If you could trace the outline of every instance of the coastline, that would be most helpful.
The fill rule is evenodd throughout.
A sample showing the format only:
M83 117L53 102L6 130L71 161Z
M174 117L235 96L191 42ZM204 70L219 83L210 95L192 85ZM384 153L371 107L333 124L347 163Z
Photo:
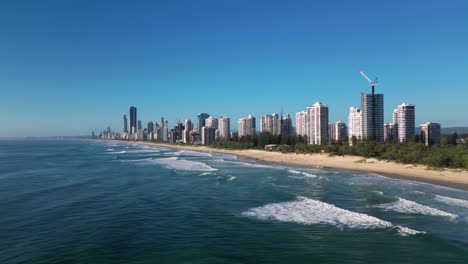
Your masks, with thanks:
M259 160L266 162L300 166L312 168L335 169L379 174L387 177L407 180L434 184L457 189L468 190L468 170L447 169L443 171L430 169L426 166L420 165L403 164L390 161L379 160L372 158L366 158L358 156L329 156L325 153L304 154L272 152L251 149L245 150L231 150L211 148L206 146L192 146L178 145L150 142L130 142L137 144L159 146L177 149L228 154ZM364 160L367 162L359 162Z

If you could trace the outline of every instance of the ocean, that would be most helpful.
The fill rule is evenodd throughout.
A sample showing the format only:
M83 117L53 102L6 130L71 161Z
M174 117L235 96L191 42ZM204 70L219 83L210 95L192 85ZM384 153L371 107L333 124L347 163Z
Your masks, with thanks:
M468 263L468 192L430 184L394 179L374 174L326 169L315 169L266 163L225 154L190 151L120 142L83 140L1 140L0 145L0 263L197 263Z

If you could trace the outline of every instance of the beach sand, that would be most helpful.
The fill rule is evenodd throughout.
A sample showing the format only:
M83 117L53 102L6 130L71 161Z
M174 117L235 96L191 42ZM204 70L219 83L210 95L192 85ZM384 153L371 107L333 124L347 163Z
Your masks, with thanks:
M326 153L303 154L272 152L251 149L247 150L233 150L217 149L204 146L192 146L142 142L131 142L133 143L162 146L171 148L229 154L255 159L267 162L296 165L313 168L340 169L374 173L390 177L423 182L435 184L459 189L468 190L468 171L461 169L453 169L437 170L429 169L427 166L396 163L390 161L378 160L374 158L366 158L358 156L330 156Z

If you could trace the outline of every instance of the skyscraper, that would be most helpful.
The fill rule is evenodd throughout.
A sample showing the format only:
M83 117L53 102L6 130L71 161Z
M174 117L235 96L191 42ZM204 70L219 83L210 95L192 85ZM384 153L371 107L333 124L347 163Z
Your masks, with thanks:
M441 138L441 125L437 123L434 123L428 122L426 123L425 123L420 126L421 130L421 140L426 146L430 146L436 144L440 144Z
M154 134L155 136L155 130L156 126L155 123L150 121L151 122L148 122L147 128L147 132L148 140L153 140L155 139Z
M238 124L238 136L239 138L243 136L252 135L256 134L256 120L254 116L250 115L249 115L245 118L243 118L239 119Z
M124 121L123 126L123 131L124 133L128 133L128 127L127 123L128 124L126 115L124 113L123 115L123 123Z
M219 137L222 139L227 140L230 136L230 118L228 117L222 116L218 118L218 123Z
M361 101L362 123L362 136L364 140L379 142L384 142L384 115L383 111L384 107L384 99L383 94L369 94L361 93Z
M130 108L130 132L133 136L134 133L136 133L137 127L137 108L133 106L131 107Z
M353 144L353 137L356 141L360 141L362 138L362 114L360 109L355 107L350 107L350 110L348 118L348 135L349 139L348 140L350 145L352 146Z
M307 114L309 119L308 126L308 143L318 145L322 144L326 144L328 140L328 106L324 105L317 101L314 105L307 108Z
M281 128L280 134L282 135L286 135L286 136L294 134L293 133L292 119L291 116L288 114L286 114L283 118L281 124L282 127Z
M138 120L138 122L137 126L138 126L137 130L141 130L142 129L141 120Z
M218 129L218 119L211 116L205 119L205 126L210 127L214 127L212 128Z
M206 117L207 119L210 115L206 113L201 113L197 115L197 124L196 122L198 134L201 135L201 129L204 125L205 127L205 123Z
M411 140L415 135L415 105L403 103L397 107L398 133L398 141L401 143L408 141L406 140Z
M185 128L183 132L182 139L183 142L187 144L187 143L191 143L190 137L190 133L192 128L192 125L191 120L187 119L186 121L185 119Z
M202 128L201 141L202 145L208 145L212 144L215 140L215 133L216 129L213 127L209 127L205 126L203 127Z
M300 112L296 113L296 135L301 136L307 136L307 129L308 125L306 124L308 123L307 112L305 111Z
M275 113L271 115L265 115L261 116L260 121L260 132L268 132L274 135L276 135L280 134L280 128L279 115Z

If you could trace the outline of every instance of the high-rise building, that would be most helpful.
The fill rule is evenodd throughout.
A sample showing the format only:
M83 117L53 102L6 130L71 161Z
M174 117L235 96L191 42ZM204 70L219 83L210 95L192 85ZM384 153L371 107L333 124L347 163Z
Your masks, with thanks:
M398 133L398 142L402 143L407 141L413 139L415 135L415 105L403 103L397 107Z
M164 121L163 132L163 141L166 142L170 139L169 138L168 136L169 134L168 131L169 133L168 128L169 130L168 125L168 121L166 120Z
M360 141L362 138L362 114L360 109L355 107L350 107L350 110L348 118L348 137L349 137L348 141L351 146L353 145L353 139L357 140L355 141Z
M385 123L384 126L384 140L385 142L397 140L398 139L398 135L397 128L399 126L394 123Z
M205 121L210 115L206 113L201 113L197 115L197 124L196 122L198 134L201 135L201 129L204 125L205 127Z
M205 119L205 126L210 127L215 127L213 128L218 129L218 119L211 116Z
M384 142L384 112L383 114L384 106L384 99L383 94L369 94L361 93L361 101L362 123L362 138L365 140L379 142Z
M292 119L291 116L288 114L286 114L282 119L281 125L281 129L280 134L282 135L286 135L286 136L294 134L293 133Z
M222 116L218 118L218 122L219 138L225 140L229 139L230 135L230 118L228 117Z
M137 127L138 130L142 129L141 120L138 120L138 125L137 123L138 129Z
M441 125L438 123L426 122L428 123L425 123L420 126L421 130L421 141L427 146L435 145L440 144L441 140Z
M206 126L202 127L201 141L202 145L209 145L215 142L215 135L216 129L213 127L209 127Z
M314 105L307 108L307 113L309 121L308 122L308 143L318 145L322 144L326 144L328 140L328 106L325 105L317 101Z
M329 143L340 142L341 142L347 138L347 131L346 124L340 121L338 121L334 123L328 125L328 135Z
M123 114L123 123L124 121L123 126L123 131L124 133L128 133L128 125L127 118L125 114Z
M256 134L256 120L254 116L250 115L249 115L245 118L243 118L239 119L238 124L238 136L239 138L243 136L252 135Z
M136 133L137 129L137 108L133 106L131 107L130 108L130 134L132 134Z
M346 124L340 121L339 121L334 124L335 127L334 140L339 141L337 142L342 142L347 136L347 129Z
M305 111L300 112L296 113L296 135L301 136L307 136L308 126L308 121L307 112Z
M155 131L155 123L150 121L149 123L148 121L147 130L147 139L150 140L154 140L155 138L154 139Z
M186 121L185 119L185 128L182 133L182 141L187 144L190 143L192 143L190 139L190 133L192 129L192 125L191 120L187 119Z
M274 135L276 135L280 134L280 128L279 115L275 113L271 115L265 115L261 116L260 121L260 132L268 132Z

